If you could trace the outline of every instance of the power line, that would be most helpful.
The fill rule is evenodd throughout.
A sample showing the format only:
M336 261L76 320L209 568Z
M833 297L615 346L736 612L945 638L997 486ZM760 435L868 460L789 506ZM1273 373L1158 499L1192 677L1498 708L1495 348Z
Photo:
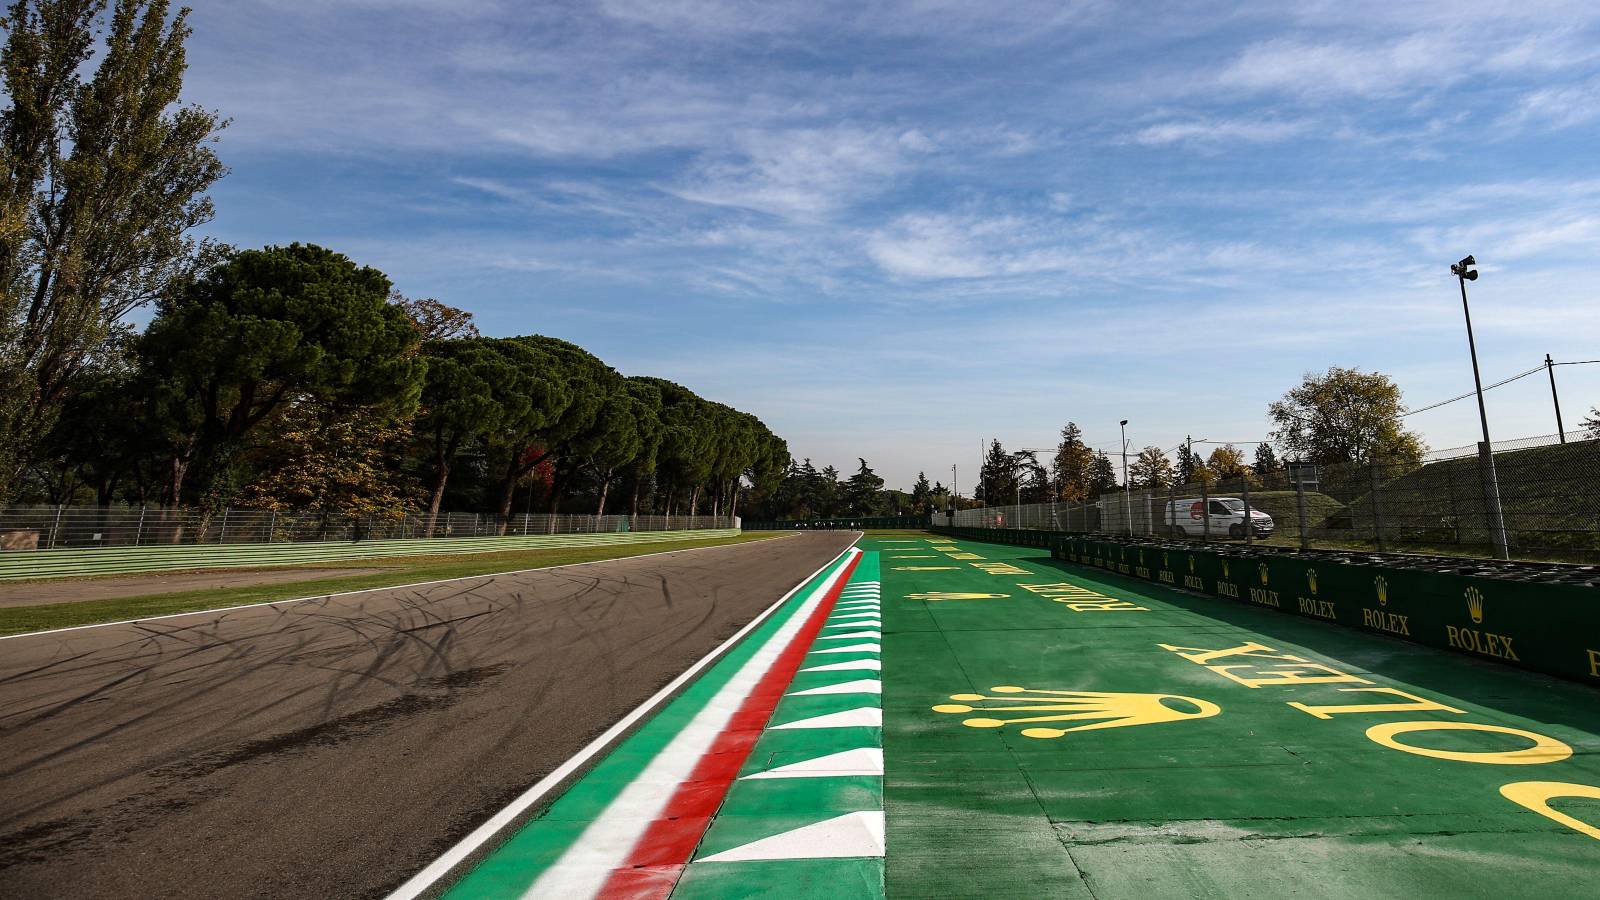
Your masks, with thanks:
M1401 417L1407 417L1447 405L1465 399L1473 397L1476 392L1469 392L1455 397L1402 413ZM1546 366L1542 364L1524 372L1483 387L1483 391L1491 390L1544 370Z

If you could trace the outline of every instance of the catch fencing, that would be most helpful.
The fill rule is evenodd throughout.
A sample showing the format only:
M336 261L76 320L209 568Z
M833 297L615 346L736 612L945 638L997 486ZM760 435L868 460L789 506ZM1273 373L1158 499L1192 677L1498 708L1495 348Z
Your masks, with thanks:
M738 528L738 518L723 516L604 516L552 514L523 514L504 519L493 515L441 512L431 523L426 513L389 516L334 517L316 513L229 508L213 511L185 508L145 507L20 506L0 508L0 551L186 544L258 544L312 542L341 542L435 538L470 538L570 534L684 531Z
M1497 518L1487 459L1478 456L1456 457L1421 463L1381 463L1314 466L1290 464L1282 470L1195 483L1107 493L1089 501L1000 506L958 511L949 523L957 527L1020 528L1067 532L1169 537L1194 541L1310 548L1419 552L1472 557L1496 557L1499 530L1513 558L1600 563L1600 440L1569 441L1565 443L1492 453L1500 514Z

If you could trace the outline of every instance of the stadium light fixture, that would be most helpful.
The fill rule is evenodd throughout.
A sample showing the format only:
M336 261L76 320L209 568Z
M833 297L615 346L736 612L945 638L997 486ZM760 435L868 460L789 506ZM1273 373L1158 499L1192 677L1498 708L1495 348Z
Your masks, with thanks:
M1483 468L1491 538L1497 555L1501 559L1509 559L1509 551L1487 418L1480 373L1465 284L1478 278L1475 256L1468 255L1451 266L1451 272L1458 278L1468 339L1482 432L1482 441L1479 446L1480 462Z

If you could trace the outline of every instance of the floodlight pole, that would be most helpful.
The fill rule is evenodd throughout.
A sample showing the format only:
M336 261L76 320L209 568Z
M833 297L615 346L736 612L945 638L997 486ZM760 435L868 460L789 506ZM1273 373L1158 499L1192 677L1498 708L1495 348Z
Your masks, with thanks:
M1458 277L1475 383L1483 439L1479 451L1485 485L1485 496L1492 542L1498 559L1509 559L1509 550L1486 412L1465 284L1468 279L1475 280L1478 273L1471 269L1476 260L1470 255L1452 267L1452 272Z
M1126 427L1128 420L1121 420L1119 424L1121 429L1121 453L1123 469L1124 504L1124 517L1128 535L1132 537L1131 506L1129 480L1128 473Z

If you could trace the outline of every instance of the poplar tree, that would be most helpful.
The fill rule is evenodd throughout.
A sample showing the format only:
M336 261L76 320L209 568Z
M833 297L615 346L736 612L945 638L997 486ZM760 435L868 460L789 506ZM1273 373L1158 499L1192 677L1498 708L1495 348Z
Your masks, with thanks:
M122 316L184 282L210 258L213 248L186 235L214 214L206 190L226 172L210 146L225 123L213 112L179 104L186 62L187 8L172 15L167 0L117 0L105 24L104 48L95 51L95 29L107 7L107 0L19 0L10 5L3 24L8 36L0 57L8 106L0 115L0 497L13 491L18 473L58 415L74 377L87 366ZM99 57L87 80L85 65Z

